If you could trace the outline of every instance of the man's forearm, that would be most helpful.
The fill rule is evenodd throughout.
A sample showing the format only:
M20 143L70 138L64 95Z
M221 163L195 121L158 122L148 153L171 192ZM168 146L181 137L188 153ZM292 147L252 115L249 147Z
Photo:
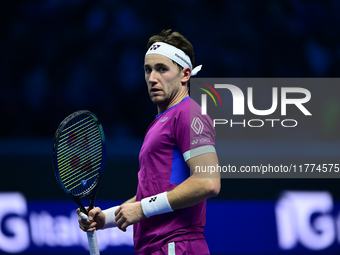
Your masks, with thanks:
M208 153L196 157L191 159L187 162L193 173L192 176L187 179L182 183L172 190L167 192L167 197L170 205L173 210L189 207L201 202L208 198L215 196L219 193L220 189L220 177L219 173L209 174L211 173L203 173L195 172L195 165L204 166L217 165L218 163L217 155L214 153Z
M189 178L172 190L167 193L168 200L171 207L174 210L185 208L192 206L201 202L211 197L215 196L219 193L220 179L218 178L201 178L189 177Z

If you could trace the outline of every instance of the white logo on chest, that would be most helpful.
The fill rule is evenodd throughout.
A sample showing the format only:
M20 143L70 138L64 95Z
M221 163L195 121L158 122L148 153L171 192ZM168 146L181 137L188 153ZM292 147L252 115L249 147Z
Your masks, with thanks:
M168 118L169 117L165 117L161 120L159 121L161 122L165 122Z
M195 117L192 122L191 124L191 128L193 129L196 134L201 134L203 131L204 126L201 120L197 117Z

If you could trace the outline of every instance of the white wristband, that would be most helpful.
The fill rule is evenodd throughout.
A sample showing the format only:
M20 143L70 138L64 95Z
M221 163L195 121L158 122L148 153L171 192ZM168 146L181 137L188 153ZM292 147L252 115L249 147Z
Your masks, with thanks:
M141 200L141 204L144 215L148 218L152 216L169 212L172 212L173 210L170 205L167 196L167 191L163 193L157 194L157 195L145 198Z
M102 229L112 228L117 226L115 219L115 211L121 206L117 205L119 206L112 207L108 209L102 211L105 215L105 224L103 228Z

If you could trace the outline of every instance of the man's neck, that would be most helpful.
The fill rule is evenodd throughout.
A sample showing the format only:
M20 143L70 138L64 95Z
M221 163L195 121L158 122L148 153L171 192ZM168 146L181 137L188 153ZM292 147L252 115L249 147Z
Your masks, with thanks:
M158 114L160 114L164 112L173 106L181 102L187 97L189 96L189 94L187 90L182 93L178 94L178 96L174 98L173 97L173 101L172 99L169 104L165 106L157 106L158 110Z

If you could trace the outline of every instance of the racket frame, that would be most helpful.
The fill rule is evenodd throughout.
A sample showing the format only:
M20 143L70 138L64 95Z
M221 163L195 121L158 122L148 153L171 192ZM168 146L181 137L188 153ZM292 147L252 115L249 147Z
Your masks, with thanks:
M99 121L95 114L87 110L80 110L71 114L64 119L60 124L56 132L54 137L53 150L53 163L54 173L56 178L59 185L71 198L78 206L84 214L88 215L88 213L83 205L79 199L85 197L91 194L88 212L93 209L98 187L98 184L102 176L105 164L106 146L105 137L102 126ZM57 155L58 142L59 142L62 131L69 121L82 114L84 114L92 116L97 125L99 129L101 138L102 146L102 160L98 178L95 181L91 186L82 192L78 195L72 194L63 184L60 177L59 172L58 164L56 155Z

